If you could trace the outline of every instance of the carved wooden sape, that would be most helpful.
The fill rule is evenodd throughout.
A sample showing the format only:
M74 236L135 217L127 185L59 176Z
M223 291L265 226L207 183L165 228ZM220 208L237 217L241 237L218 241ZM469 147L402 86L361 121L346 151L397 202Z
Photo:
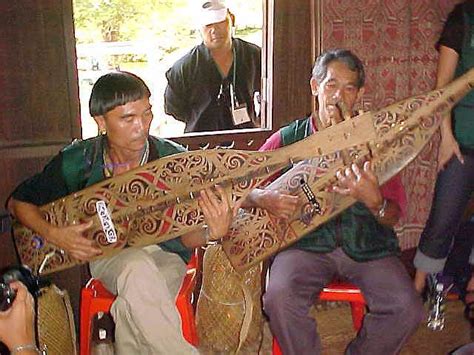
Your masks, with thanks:
M288 173L269 187L283 190L303 196L302 180L313 193L317 203L304 203L290 225L282 225L281 221L273 220L267 212L258 209L243 212L236 222L229 238L225 240L223 246L234 267L242 271L295 240L351 205L354 201L324 191L333 183L336 170L343 166L338 152L344 149L349 150L352 161L372 159L381 182L386 181L413 160L437 129L443 115L472 88L474 81L474 69L444 88L411 98L374 112L368 112L312 135L304 140L272 152L259 152L223 149L187 152L166 157L97 184L41 207L45 219L58 227L92 220L94 224L85 237L95 240L104 252L102 257L118 252L126 246L139 246L162 242L203 227L203 216L196 199L200 190L219 184L223 186L234 202L239 200L277 171L296 164ZM22 262L38 272L41 265L45 274L73 266L79 262L17 222L14 226L15 241ZM320 206L321 212L317 213L316 205Z

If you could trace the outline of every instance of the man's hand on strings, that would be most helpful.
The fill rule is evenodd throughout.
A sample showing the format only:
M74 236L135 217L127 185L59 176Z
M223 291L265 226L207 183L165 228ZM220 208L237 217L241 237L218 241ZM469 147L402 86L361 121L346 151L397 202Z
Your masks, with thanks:
M333 191L345 195L350 196L366 205L371 210L377 210L383 202L383 197L380 190L378 180L372 169L371 163L367 160L363 165L362 169L354 163L349 167L339 170L336 174L338 184L333 186Z
M224 190L221 186L217 185L215 193L212 189L201 190L200 197L198 201L199 205L203 212L206 224L208 225L209 240L218 240L224 237L228 232L233 220L242 204L243 200L242 198L233 206L232 206L229 195Z
M85 232L92 227L93 221L88 221L90 222L64 227L54 227L51 231L48 240L77 260L84 261L88 261L97 256L102 255L102 250L96 246L95 242L84 237Z
M289 219L297 210L299 203L299 197L279 192L279 191L263 189L254 189L247 198L244 203L244 207L258 207L266 210L270 213L278 218Z

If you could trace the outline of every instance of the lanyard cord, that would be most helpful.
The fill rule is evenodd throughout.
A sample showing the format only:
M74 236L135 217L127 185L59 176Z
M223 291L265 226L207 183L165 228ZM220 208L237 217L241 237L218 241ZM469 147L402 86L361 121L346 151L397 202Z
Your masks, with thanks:
M236 83L236 66L237 68L236 61L236 55L234 46L232 44L233 60L233 77L232 81L235 91Z
M229 89L232 97L233 94L234 95L236 96L235 88L236 86L236 55L234 46L232 46L232 54L233 58L232 67L232 81L229 85ZM217 98L219 101L223 94L224 89L223 82L227 77L221 79L221 83L219 92ZM231 101L235 99L231 97ZM219 73L220 71L218 67Z
M230 91L231 107L233 110L236 105L236 101L238 103L236 88L236 83L235 85L236 77L236 66L237 68L236 61L236 57L234 47L232 48L233 54L233 77L232 82L229 89Z

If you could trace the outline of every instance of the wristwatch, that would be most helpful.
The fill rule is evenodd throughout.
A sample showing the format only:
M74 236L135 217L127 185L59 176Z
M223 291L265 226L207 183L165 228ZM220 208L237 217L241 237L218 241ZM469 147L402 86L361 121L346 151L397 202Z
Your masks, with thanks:
M388 201L388 200L384 198L381 206L377 213L377 217L380 219L384 218Z
M215 245L220 244L221 240L222 239L210 239L210 235L208 226L206 225L203 226L204 230L205 245Z

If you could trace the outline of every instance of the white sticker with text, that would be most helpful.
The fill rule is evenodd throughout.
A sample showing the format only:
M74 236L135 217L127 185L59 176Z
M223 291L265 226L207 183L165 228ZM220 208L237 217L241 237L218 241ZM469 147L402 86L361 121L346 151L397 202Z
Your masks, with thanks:
M100 200L96 202L96 210L104 232L107 240L109 243L113 243L117 242L117 236L111 217L106 204L104 201Z

